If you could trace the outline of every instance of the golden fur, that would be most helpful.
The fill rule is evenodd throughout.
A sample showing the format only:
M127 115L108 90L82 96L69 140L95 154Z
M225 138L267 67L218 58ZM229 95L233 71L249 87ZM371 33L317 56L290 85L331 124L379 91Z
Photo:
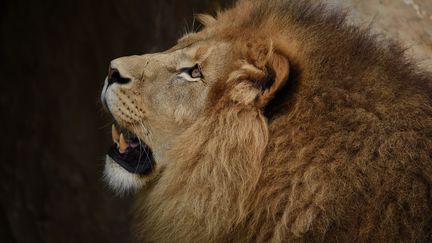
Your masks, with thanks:
M378 40L363 29L347 25L343 14L330 11L313 1L291 1L285 0L251 1L239 1L232 9L220 13L215 17L205 15L199 16L205 26L201 32L184 37L178 44L185 46L203 39L230 43L230 55L219 56L229 66L219 73L207 96L203 112L177 136L165 155L169 163L157 178L139 193L135 211L135 230L139 240L146 242L265 242L432 242L432 124L431 75L420 70L407 59L398 44Z

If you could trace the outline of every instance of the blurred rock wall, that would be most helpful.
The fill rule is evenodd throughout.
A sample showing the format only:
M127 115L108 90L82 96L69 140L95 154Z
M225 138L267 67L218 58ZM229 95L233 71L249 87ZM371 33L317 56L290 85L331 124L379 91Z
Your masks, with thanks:
M407 52L419 62L424 67L432 71L432 0L339 0L325 0L334 6L340 6L351 10L351 22L365 26L371 26L375 33L384 33L387 38L397 39L407 48Z

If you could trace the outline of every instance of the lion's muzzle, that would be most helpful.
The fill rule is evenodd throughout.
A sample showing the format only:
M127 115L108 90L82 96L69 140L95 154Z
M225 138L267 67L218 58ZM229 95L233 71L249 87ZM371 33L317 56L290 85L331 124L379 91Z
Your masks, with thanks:
M141 175L149 175L154 167L155 161L151 150L148 145L147 145L128 129L123 127L116 122L116 123L112 125L112 134L113 144L109 149L107 154L112 160L129 173ZM115 62L112 62L109 68L102 93L101 98L103 104L116 120L124 122L124 120L119 117L118 110L121 114L125 114L126 111L130 112L131 108L126 106L126 98L118 95L122 92L118 90L122 87L125 87L132 82L131 78L127 77L129 75L127 71L122 71L117 67Z

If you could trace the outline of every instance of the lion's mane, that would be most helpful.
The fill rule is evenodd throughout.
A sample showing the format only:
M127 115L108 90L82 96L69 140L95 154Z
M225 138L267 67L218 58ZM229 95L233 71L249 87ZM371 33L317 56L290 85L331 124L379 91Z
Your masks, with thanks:
M273 60L274 70L273 76L288 75L288 79L261 106L236 99L232 94L248 71L239 69L223 76L211 92L205 113L197 122L178 138L176 145L170 152L171 163L155 183L142 192L136 204L136 230L143 241L184 242L226 242L269 241L283 242L304 241L413 242L432 241L432 105L430 93L431 75L418 69L405 55L399 45L373 36L367 30L346 24L344 14L333 12L312 1L294 1L270 0L266 1L240 1L233 9L219 13L215 19L208 16L201 17L205 25L211 25L226 36L238 39L239 35L248 36L239 42L239 49L250 47L259 36L286 29L283 36L274 34L273 45L279 48L273 54L284 53L290 58L289 76L287 66L281 61ZM260 53L248 53L256 58Z

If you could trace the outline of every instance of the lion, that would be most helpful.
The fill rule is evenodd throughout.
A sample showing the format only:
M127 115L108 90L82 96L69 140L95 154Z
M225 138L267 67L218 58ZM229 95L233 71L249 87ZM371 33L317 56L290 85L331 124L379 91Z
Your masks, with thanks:
M134 192L137 197L134 212L134 232L139 242L432 242L432 118L431 73L421 69L406 55L400 44L371 35L368 29L347 24L345 14L310 0L240 0L230 9L219 12L216 16L197 15L203 26L200 31L184 35L174 47L164 52L118 58L111 62L101 97L104 104L115 120L112 130L114 144L107 153L104 173L106 181L119 193Z

